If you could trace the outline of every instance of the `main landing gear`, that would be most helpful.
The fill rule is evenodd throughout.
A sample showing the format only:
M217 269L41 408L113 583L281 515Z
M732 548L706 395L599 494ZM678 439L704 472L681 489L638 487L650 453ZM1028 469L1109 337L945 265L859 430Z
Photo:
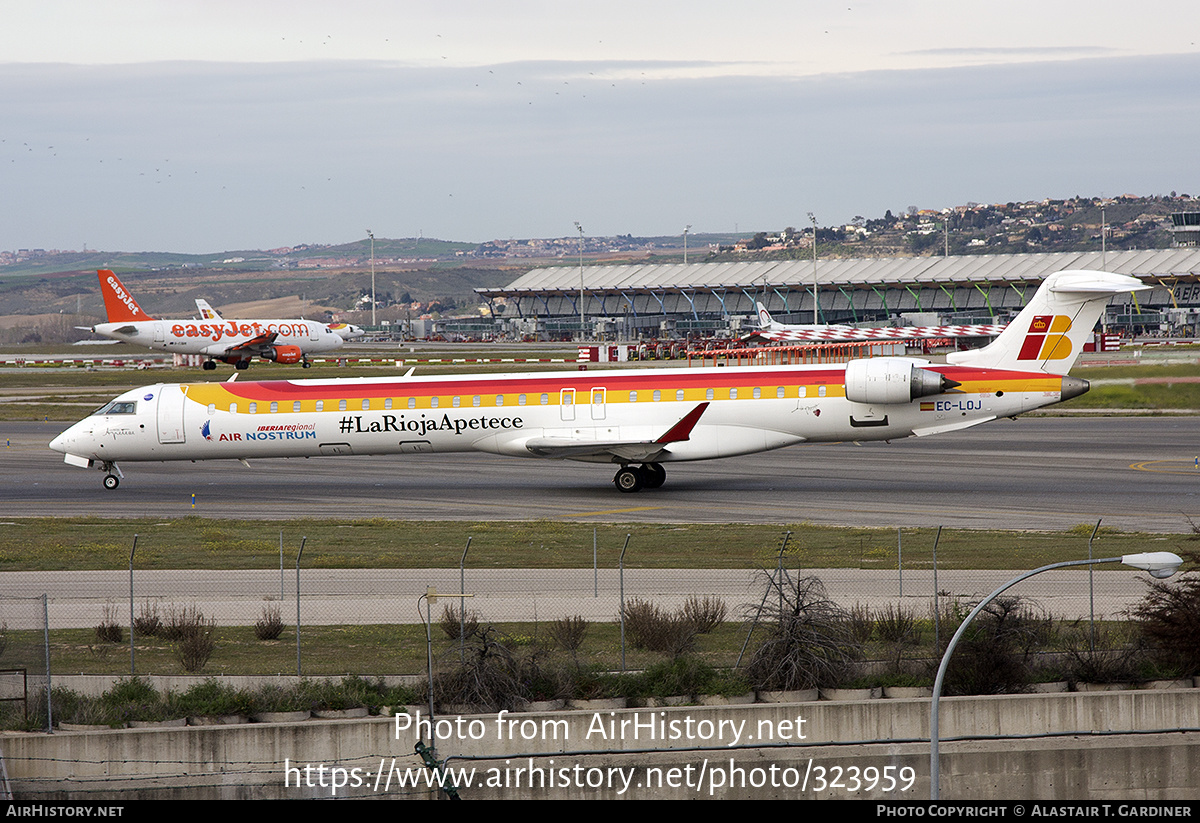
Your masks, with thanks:
M621 467L614 477L614 483L620 492L627 493L637 492L645 488L651 489L660 487L665 483L666 473L660 463L647 463L637 467L626 465Z
M205 361L202 365L203 370L211 371L216 369L216 361L210 359Z

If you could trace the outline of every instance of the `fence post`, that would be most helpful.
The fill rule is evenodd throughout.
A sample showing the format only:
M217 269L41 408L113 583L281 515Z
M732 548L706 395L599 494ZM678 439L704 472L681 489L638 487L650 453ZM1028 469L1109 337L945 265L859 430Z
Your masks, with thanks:
M44 641L44 654L46 677L47 732L53 734L53 727L51 694L52 692L50 658L49 622L48 615L48 597L44 592L42 596Z
M465 605L460 599L459 603L460 619L460 633L459 637L460 653L460 664L465 661ZM459 593L465 592L465 561L473 536L469 536L460 560L460 584Z
M301 607L300 566L302 554L308 537L304 536L296 558L296 654L297 676L302 677L301 662Z
M625 542L619 557L619 607L620 629L621 663L621 671L626 672L626 653L625 630L624 607L624 567L623 563L625 554L630 540L630 534L627 534Z
M133 561L139 534L135 533L129 557L129 618L130 640L130 673L131 677L135 675L135 649L134 626L134 578Z

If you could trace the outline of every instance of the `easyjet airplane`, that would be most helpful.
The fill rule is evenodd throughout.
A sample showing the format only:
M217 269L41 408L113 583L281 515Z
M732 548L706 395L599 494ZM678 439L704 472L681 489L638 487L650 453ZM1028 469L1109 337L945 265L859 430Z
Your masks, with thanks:
M215 370L217 360L232 364L238 369L246 369L254 357L290 364L299 362L308 367L307 355L341 348L344 336L329 329L326 324L309 320L224 320L204 301L197 301L201 320L160 320L147 315L113 272L99 269L98 273L108 321L90 328L96 334L153 349L175 353L205 355L204 370Z
M339 322L326 324L327 329L345 340L351 340L363 337L365 333L363 328L356 325ZM201 319L207 321L225 322L219 313L205 300L197 298L195 302Z
M1088 391L1087 381L1067 376L1110 296L1148 288L1132 277L1093 271L1064 271L1048 277L1023 311L996 340L984 348L951 354L946 365L908 357L881 357L824 365L612 371L176 384L157 384L126 392L55 438L50 444L70 465L101 469L107 489L119 486L121 462L258 458L477 451L509 456L552 458L618 464L614 482L623 493L663 485L666 463L731 457L807 442L880 440L951 432L1050 405Z
M747 342L761 341L774 342L877 341L971 337L996 337L1004 330L1005 325L982 324L970 325L897 327L857 327L846 325L792 325L776 322L762 303L758 302L756 306L759 319L759 328L744 335L741 339Z

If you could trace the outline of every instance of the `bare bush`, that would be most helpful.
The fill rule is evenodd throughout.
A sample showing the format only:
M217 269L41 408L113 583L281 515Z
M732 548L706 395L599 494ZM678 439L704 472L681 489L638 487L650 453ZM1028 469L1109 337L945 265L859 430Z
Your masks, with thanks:
M207 663L215 649L215 619L205 620L201 614L199 623L186 635L177 641L175 649L177 657L186 672L190 673L200 671Z
M755 652L746 670L750 683L760 689L793 690L840 685L850 674L862 648L851 635L845 610L829 599L820 580L811 576L794 579L785 574L779 579L765 571L759 576L768 590L760 604L745 608L747 618L755 618L766 626L767 636Z
M179 609L173 605L168 608L165 620L160 635L164 639L170 641L179 641L201 630L205 624L205 617L196 605L194 604Z
M1073 682L1096 683L1128 682L1139 679L1147 659L1147 649L1132 627L1119 628L1101 625L1095 627L1094 636L1090 626L1080 621L1072 626L1066 638L1068 646L1066 653L1066 677Z
M269 603L263 607L262 616L255 622L254 632L257 639L264 641L278 639L282 634L284 627L280 606L274 603Z
M1181 676L1200 674L1200 575L1187 572L1173 581L1158 580L1148 581L1148 593L1133 612L1142 636L1152 651L1155 660ZM1184 552L1183 556L1191 565L1200 561L1200 552Z
M116 607L111 603L107 603L103 609L102 621L95 628L95 634L98 641L112 643L121 643L123 639L123 630L121 624L116 621Z
M860 644L866 644L874 634L875 626L875 620L868 605L862 604L856 604L847 613L847 619L848 629L853 639Z
M143 604L133 622L134 633L139 637L157 637L163 632L163 623L160 616L157 604L148 601Z
M579 615L553 621L549 627L549 633L552 639L563 649L574 654L581 646L586 636L589 626L589 622Z
M881 609L876 612L874 624L875 633L882 642L893 644L907 644L915 641L917 630L917 622L914 615L909 611L900 606L889 603Z
M1021 693L1027 690L1032 679L1032 665L1036 648L1052 633L1052 620L1019 597L999 597L988 604L972 622L960 640L948 667L943 683L943 692L948 695Z
M625 604L622 611L626 632L635 648L677 656L689 650L694 646L697 630L690 620L685 617L682 610L674 613L666 612L648 601L635 598Z
M681 609L682 617L690 623L698 634L709 634L719 626L725 619L727 611L725 602L720 598L707 596L702 599L693 595L688 597Z
M446 636L451 640L467 640L479 633L479 613L475 611L466 612L462 607L445 606L439 619L438 624Z
M470 706L493 711L518 709L526 698L525 684L528 680L518 660L502 640L494 628L488 627L472 635L462 663L456 663L451 669L435 674L433 685L435 700L442 705ZM454 657L459 654L455 648Z

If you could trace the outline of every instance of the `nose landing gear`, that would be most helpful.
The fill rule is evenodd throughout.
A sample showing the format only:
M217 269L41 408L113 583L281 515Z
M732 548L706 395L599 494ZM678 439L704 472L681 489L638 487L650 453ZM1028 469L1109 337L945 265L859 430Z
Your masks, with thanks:
M97 468L102 471L106 472L103 482L104 488L108 490L114 490L118 487L123 475L118 466L114 462L106 461L100 464Z

